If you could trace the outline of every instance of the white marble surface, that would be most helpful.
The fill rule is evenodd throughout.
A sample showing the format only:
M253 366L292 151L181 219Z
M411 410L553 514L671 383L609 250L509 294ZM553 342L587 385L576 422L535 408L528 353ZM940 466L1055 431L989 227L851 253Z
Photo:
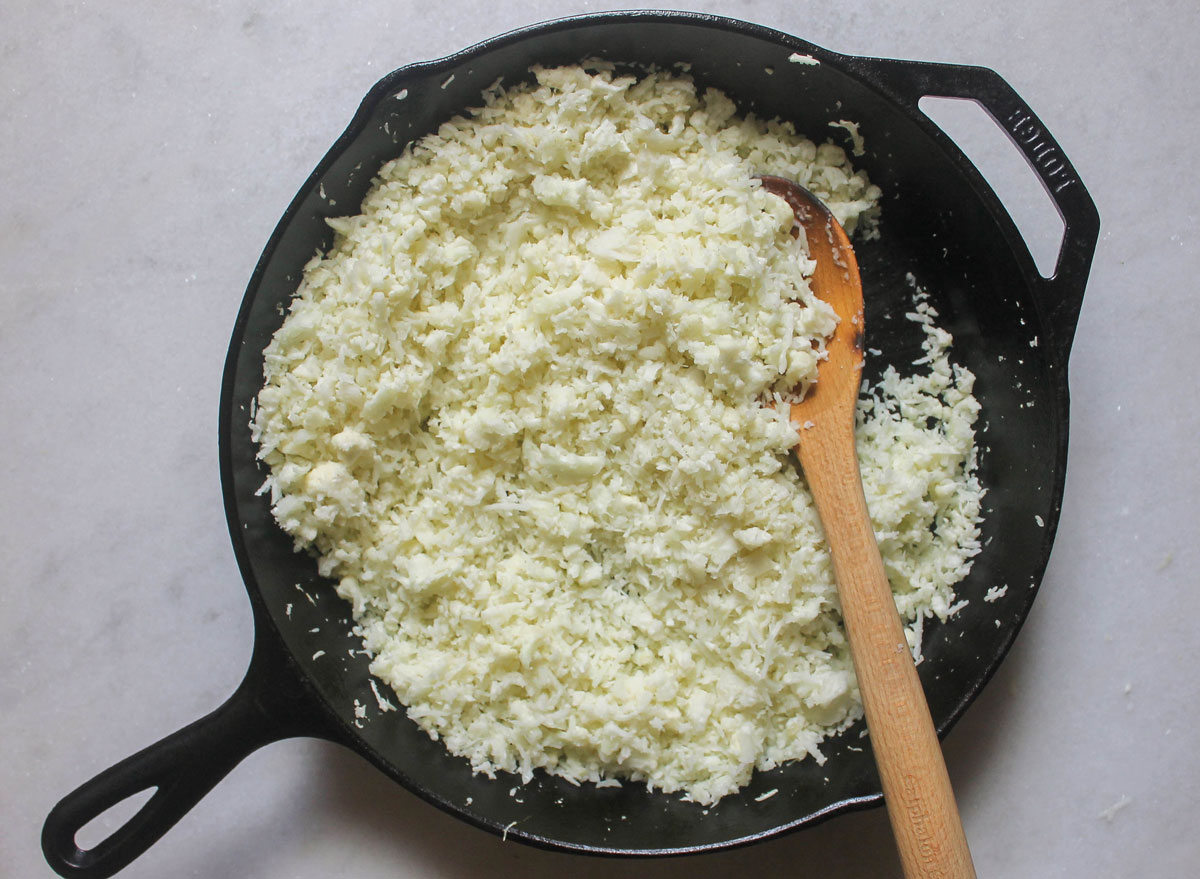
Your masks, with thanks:
M217 469L217 397L227 341L247 278L277 218L377 77L396 66L446 53L508 28L598 6L569 2L196 3L7 1L0 8L0 645L0 875L50 876L37 847L42 819L55 800L94 773L214 708L239 682L252 646L249 610L226 534ZM1123 0L1014 0L1005 4L696 2L691 7L760 21L840 51L982 64L1000 70L1055 133L1097 201L1105 227L1074 350L1071 461L1060 535L1040 599L1009 660L945 745L981 876L1105 877L1194 875L1200 854L1196 720L1200 718L1197 435L1194 378L1200 365L1195 143L1200 133L1200 66L1193 45L1200 23L1196 0L1137 5ZM255 753L125 875L132 877L462 877L512 871L531 876L727 876L753 871L847 877L898 876L884 814L878 810L735 853L666 862L617 862L566 857L503 842L434 811L349 753L314 741L288 741Z

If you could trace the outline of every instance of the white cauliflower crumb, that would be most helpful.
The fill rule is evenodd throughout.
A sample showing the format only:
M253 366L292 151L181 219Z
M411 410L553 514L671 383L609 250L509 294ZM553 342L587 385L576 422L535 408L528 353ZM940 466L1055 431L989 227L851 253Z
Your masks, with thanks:
M535 70L536 83L488 92L485 106L445 124L383 167L358 216L334 219L335 245L309 263L289 314L265 352L265 379L253 421L275 517L350 604L377 676L392 687L414 721L483 774L546 772L603 786L632 780L706 806L746 784L753 772L810 756L823 763L819 742L862 716L828 555L810 496L790 454L798 429L764 402L811 384L836 317L809 290L803 241L791 239L792 212L753 178L767 172L792 177L824 199L848 230L871 223L881 194L835 145L815 146L784 123L737 117L731 99L680 76L653 73L640 78L572 67ZM935 311L918 292L911 315L927 339L919 374L886 373L858 406L858 444L868 502L885 564L915 652L925 618L954 613L954 589L978 549L981 489L975 477L973 376L949 361L950 336L935 325Z
M837 120L839 121L829 123L830 127L840 128L846 131L851 139L852 148L851 152L854 157L862 157L865 153L865 142L863 137L860 132L858 124L854 122L845 120Z
M1115 817L1117 813L1132 804L1132 799L1126 795L1122 795L1117 801L1099 813L1098 818L1111 823Z
M397 710L394 704L380 693L378 686L374 680L370 680L370 686L380 711L384 713Z

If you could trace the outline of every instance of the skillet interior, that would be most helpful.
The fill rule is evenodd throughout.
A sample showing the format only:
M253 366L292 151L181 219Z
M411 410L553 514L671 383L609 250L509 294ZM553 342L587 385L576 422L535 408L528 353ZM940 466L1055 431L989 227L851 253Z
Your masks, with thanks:
M325 218L356 211L377 167L454 113L479 102L481 91L502 75L506 84L525 78L531 64L574 63L591 56L665 67L687 61L696 80L724 89L746 111L787 118L815 140L846 141L828 122L846 118L859 122L869 151L858 161L886 191L880 240L857 245L866 290L868 346L883 352L868 361L868 376L891 362L903 372L919 354L920 333L902 316L911 304L906 272L929 289L943 325L956 336L952 358L977 373L976 395L983 404L980 477L987 488L984 549L959 594L971 602L949 625L927 625L921 674L935 722L944 734L990 676L1026 615L1047 559L1061 497L1066 435L1066 380L1046 341L1050 336L1025 273L1029 256L1011 245L1011 223L993 211L989 195L932 133L850 72L839 56L769 31L685 15L593 18L505 36L442 61L406 68L382 80L282 218L250 283L234 333L223 401L223 472L231 533L246 582L261 616L277 630L342 740L417 793L471 822L535 844L606 853L668 853L724 847L771 835L880 798L876 773L859 725L827 744L824 767L811 760L757 775L748 787L707 810L633 785L608 789L578 788L540 773L524 787L513 777L473 777L465 761L450 756L398 711L381 712L346 606L272 521L267 500L256 493L263 480L248 429L250 404L262 383L262 353L295 289L305 261L332 242ZM1008 585L1007 595L995 604L982 601L989 586ZM788 63L795 50L821 59L820 66ZM779 793L760 803L755 798L775 788Z

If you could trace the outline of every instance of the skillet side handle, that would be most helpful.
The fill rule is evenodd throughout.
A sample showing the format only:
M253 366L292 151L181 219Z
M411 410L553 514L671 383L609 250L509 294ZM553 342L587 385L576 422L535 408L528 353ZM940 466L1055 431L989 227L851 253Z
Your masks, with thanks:
M1065 371L1100 230L1098 210L1070 161L1035 113L999 74L985 67L871 58L847 59L848 65L914 113L926 124L937 128L920 110L918 102L925 96L969 99L977 102L1008 135L1040 180L1064 222L1063 240L1051 278L1042 277L1028 253L1024 253L1024 270L1033 286L1040 291L1058 363Z
M42 846L45 859L60 876L78 879L105 879L123 869L170 829L246 756L266 744L297 735L325 736L309 697L276 644L264 644L264 627L259 625L251 664L242 683L226 702L211 713L100 773L63 798L50 812L43 827ZM154 793L134 816L92 849L83 850L76 844L76 836L83 827L117 803L150 789Z

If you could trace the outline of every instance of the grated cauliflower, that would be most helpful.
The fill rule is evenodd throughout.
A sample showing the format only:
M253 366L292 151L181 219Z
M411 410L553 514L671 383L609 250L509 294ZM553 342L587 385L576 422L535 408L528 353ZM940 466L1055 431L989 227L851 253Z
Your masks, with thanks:
M634 781L708 805L746 784L753 771L820 754L820 741L861 715L829 561L812 501L790 455L798 431L770 404L810 384L836 318L807 288L811 268L785 203L762 190L754 174L789 175L823 198L848 230L871 224L880 193L835 145L814 145L785 124L738 116L728 97L661 71L635 79L600 65L536 70L533 84L487 92L483 106L446 123L382 168L358 215L331 221L337 235L332 250L311 260L285 321L266 350L265 378L252 424L275 517L352 605L375 675L390 685L418 725L481 773L547 771L577 782ZM922 619L953 612L953 588L977 551L981 493L974 468L972 376L948 362L950 339L919 295L912 316L925 330L927 358L917 376L888 375L860 404L858 433L866 490L888 572L915 651Z

